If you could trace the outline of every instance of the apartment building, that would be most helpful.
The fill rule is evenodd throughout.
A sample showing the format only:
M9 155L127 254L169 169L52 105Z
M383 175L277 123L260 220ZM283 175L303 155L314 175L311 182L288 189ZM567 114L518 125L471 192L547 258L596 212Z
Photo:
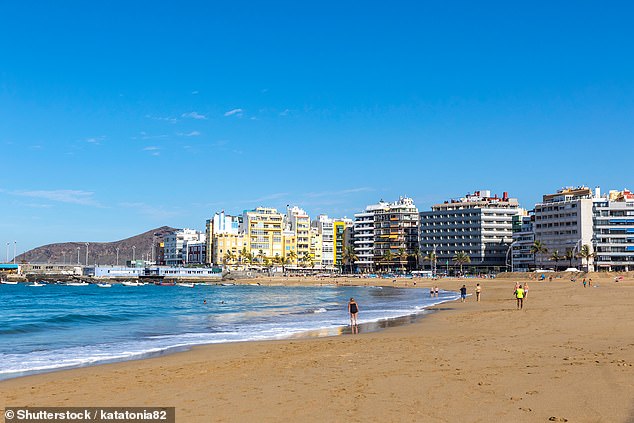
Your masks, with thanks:
M353 235L353 246L357 259L354 264L358 273L366 273L374 271L375 267L374 255L375 227L375 214L381 211L388 209L388 203L381 200L378 204L368 205L364 211L359 213L354 214Z
M419 218L418 211L411 198L403 197L392 203L381 201L376 204L367 206L364 212L354 214L353 235L353 247L358 259L355 263L358 272L364 273L379 270L396 270L411 267L411 262L418 246L418 224ZM342 228L345 230L345 223Z
M298 259L301 259L310 253L311 245L310 237L311 235L311 225L310 218L304 210L296 206L291 207L287 205L286 220L286 224L289 230L293 232L296 238L296 252Z
M413 268L415 263L415 254L418 250L419 212L411 198L400 197L398 201L388 204L387 208L376 210L374 217L374 262L379 264L382 269L390 270Z
M345 217L341 219L335 219L333 222L333 229L334 233L333 242L333 246L334 266L343 270L344 262L344 254L348 246L353 247L352 235L354 224L353 220Z
M527 272L534 267L534 255L531 251L535 238L533 227L534 225L534 215L519 215L513 216L512 240L510 256L509 270L516 272Z
M505 269L508 249L512 241L512 217L521 213L517 199L509 198L505 191L502 197L492 196L490 190L480 190L456 200L448 200L443 203L432 206L432 211L420 212L420 253L424 257L435 251L439 270L445 267L449 272L449 264L456 272L458 265L453 260L457 253L464 252L469 256L470 262L462 264L466 272L497 272Z
M242 218L242 225L241 230L245 235L247 249L255 255L261 254L270 259L284 256L282 233L284 229L284 217L276 208L257 207L256 209L244 212Z
M325 268L333 268L335 263L335 246L334 241L335 237L334 226L334 220L326 215L322 214L310 223L314 233L321 235L321 243L322 247L321 252L321 265Z
M242 221L242 216L235 216L227 215L223 209L221 212L216 212L212 218L206 221L206 253L205 263L209 265L221 263L221 260L217 262L214 258L214 254L215 248L213 244L216 234L231 234L238 235Z
M597 195L594 201L592 210L594 230L593 243L593 250L597 256L590 263L594 262L596 270L619 271L627 271L634 270L634 194L626 189L622 191L610 191L608 195L604 197Z
M206 237L204 233L190 229L180 229L164 236L164 252L166 265L171 266L177 266L187 264L188 255L187 255L189 243L203 243L206 241Z
M242 251L249 246L247 240L243 233L233 234L235 233L216 233L214 237L213 245L214 251L212 252L213 262L217 264L233 264L238 262L241 250ZM233 260L228 259L233 256Z
M597 187L596 193L589 188L584 186L563 188L552 194L543 195L542 202L535 205L534 214L534 230L535 240L540 242L547 248L548 253L537 254L535 260L537 267L553 267L550 257L555 251L564 256L570 250L574 256L571 265L580 268L582 260L576 256L584 245L592 245L593 233L593 205L594 199L600 197L600 191Z

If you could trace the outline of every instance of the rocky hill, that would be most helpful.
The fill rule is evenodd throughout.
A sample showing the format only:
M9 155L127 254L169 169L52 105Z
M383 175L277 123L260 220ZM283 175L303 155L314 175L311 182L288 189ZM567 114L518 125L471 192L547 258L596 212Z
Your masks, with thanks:
M152 256L152 242L161 242L164 236L177 229L163 226L129 238L113 242L97 243L89 242L88 249L88 264L109 265L115 265L117 258L117 247L119 250L119 264L132 259L134 255L137 260ZM86 264L86 241L83 242L70 242L45 245L28 251L16 257L16 262L41 263L78 263L78 247L80 264Z

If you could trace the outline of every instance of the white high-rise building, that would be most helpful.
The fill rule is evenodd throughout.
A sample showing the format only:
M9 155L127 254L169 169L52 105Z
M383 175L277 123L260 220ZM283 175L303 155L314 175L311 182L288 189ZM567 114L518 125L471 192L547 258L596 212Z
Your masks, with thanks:
M322 214L312 221L311 226L316 229L321 236L321 263L323 268L333 268L335 264L334 237L335 236L334 227L334 220L326 215Z
M590 266L594 262L596 270L619 271L629 271L634 270L634 194L626 189L622 191L610 191L608 195L604 197L596 196L593 205L594 235L593 240L593 250L596 255L595 259L590 261Z
M593 202L595 198L595 194L589 187L581 186L580 187L559 189L556 193L543 195L543 201L535 205L534 216L534 225L535 241L540 241L549 252L536 254L535 261L538 268L549 268L554 265L550 257L556 252L563 257L569 250L573 255L572 266L581 267L581 259L577 257L583 245L592 245L593 233ZM600 195L598 189L596 194Z
M380 211L388 209L388 203L381 201L379 203L367 206L364 212L354 214L353 239L354 250L358 260L354 263L360 273L365 273L370 272L374 270L374 251L375 229L375 214Z

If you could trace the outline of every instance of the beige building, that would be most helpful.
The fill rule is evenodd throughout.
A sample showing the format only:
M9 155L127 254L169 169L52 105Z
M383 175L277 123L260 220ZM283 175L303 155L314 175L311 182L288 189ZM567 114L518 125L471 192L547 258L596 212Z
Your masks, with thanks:
M283 215L274 208L259 207L243 213L242 232L244 233L247 249L254 255L261 254L271 260L277 256L282 257L284 256L282 233L283 229Z
M220 233L214 235L214 239L212 244L213 248L212 258L214 263L221 264L233 264L238 263L241 251L246 247L248 247L248 244L244 234ZM234 258L233 260L229 260L228 256L229 251Z
M318 228L311 228L310 237L310 252L311 262L305 263L306 266L310 267L323 268L323 236L319 232Z

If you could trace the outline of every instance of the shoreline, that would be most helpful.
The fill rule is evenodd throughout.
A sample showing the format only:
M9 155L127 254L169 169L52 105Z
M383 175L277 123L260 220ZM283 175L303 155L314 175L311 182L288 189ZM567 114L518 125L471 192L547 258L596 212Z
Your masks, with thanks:
M476 282L483 286L482 303L469 298L466 303L439 304L430 309L443 309L407 325L369 333L340 336L206 345L161 357L27 376L0 382L0 406L175 406L179 421L197 422L220 421L278 421L288 419L310 421L378 421L485 422L493 419L518 422L548 421L552 418L586 422L630 422L634 416L634 382L634 343L627 323L633 318L634 280L628 278L618 283L593 277L598 288L584 288L567 280L549 283L533 282L523 311L516 310L511 280L457 280L439 283L442 289L457 289L465 282L471 294Z
M353 334L351 324L343 324L343 325L304 330L282 336L272 336L268 338L261 338L216 342L206 342L195 344L169 346L159 350L141 352L132 356L107 358L102 360L52 368L28 370L4 374L0 374L0 382L13 379L59 372L90 367L156 358L178 353L190 351L195 348L215 345L272 341L297 340L312 338L333 337ZM448 298L436 304L426 306L418 311L394 317L381 318L360 323L357 326L357 333L369 333L413 323L433 312L432 308L456 300ZM288 286L299 287L327 287L331 285L301 284L289 284L269 283L261 286L268 287ZM361 288L372 288L372 286L349 284L339 286L357 286ZM407 287L385 285L385 288L402 289ZM236 283L236 285L252 285L249 283Z

